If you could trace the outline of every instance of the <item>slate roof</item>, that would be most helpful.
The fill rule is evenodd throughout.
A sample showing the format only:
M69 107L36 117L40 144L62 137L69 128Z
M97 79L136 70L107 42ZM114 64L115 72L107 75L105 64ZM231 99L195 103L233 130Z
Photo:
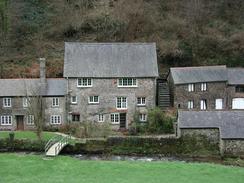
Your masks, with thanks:
M179 67L171 68L170 71L175 84L181 84L194 83L207 82L226 81L228 80L227 75L227 71L226 66L202 66L200 67Z
M228 84L233 85L237 85L239 84L242 85L240 84L244 85L244 68L228 68Z
M244 112L242 111L179 111L178 116L178 122L179 128L219 128L220 130L220 137L223 139L244 139Z
M65 45L64 70L64 77L82 77L105 78L128 77L158 77L158 69L157 60L156 47L155 43L86 43L70 42L66 42Z
M38 79L0 79L0 97L9 96L7 97L22 96L26 96L26 95L30 96L37 93L36 92L40 90L40 80ZM47 79L47 90L45 96L64 96L66 92L66 83L65 79Z

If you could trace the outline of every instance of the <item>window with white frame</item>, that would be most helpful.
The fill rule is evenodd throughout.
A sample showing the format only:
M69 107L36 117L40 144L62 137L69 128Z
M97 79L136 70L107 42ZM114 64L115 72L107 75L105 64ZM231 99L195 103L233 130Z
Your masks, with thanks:
M28 101L27 97L24 97L23 100L23 106L24 108L28 107Z
M219 110L223 109L223 99L216 99L215 102L215 109Z
M12 116L8 115L3 115L5 116L1 116L1 125L12 125Z
M11 98L3 98L3 107L11 107L12 105L12 103Z
M88 101L89 104L98 104L99 102L99 96L89 96Z
M142 113L140 114L139 115L139 120L142 122L146 122L147 120L147 114Z
M193 100L189 100L188 103L188 109L193 109L194 108L194 104Z
M117 97L116 105L117 109L127 109L127 98L125 97Z
M188 84L188 90L189 92L193 92L195 87L194 84Z
M61 124L61 116L59 115L51 115L50 120L50 124Z
M104 114L99 114L98 117L98 122L104 122Z
M52 99L52 106L54 107L58 107L59 105L59 98L55 98L57 97L53 98Z
M201 91L207 91L207 83L201 83Z
M71 96L71 104L77 104L77 96Z
M112 113L111 116L111 123L114 124L119 124L120 122L120 117L119 113Z
M28 115L27 118L27 124L29 125L33 125L34 123L34 115Z
M92 87L92 79L90 78L78 78L77 81L77 87Z
M138 97L137 100L137 105L140 106L145 106L146 104L145 100L146 102L145 97Z
M137 87L137 80L134 78L119 78L118 81L118 87Z
M207 100L204 99L200 101L200 109L202 110L206 110L207 108Z

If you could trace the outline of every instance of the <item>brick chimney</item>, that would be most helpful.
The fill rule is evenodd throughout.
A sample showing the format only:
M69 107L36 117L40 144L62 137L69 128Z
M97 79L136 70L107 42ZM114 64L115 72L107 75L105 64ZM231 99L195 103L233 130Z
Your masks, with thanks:
M40 66L40 91L41 95L45 95L46 91L47 82L46 81L46 59L44 58L39 58Z

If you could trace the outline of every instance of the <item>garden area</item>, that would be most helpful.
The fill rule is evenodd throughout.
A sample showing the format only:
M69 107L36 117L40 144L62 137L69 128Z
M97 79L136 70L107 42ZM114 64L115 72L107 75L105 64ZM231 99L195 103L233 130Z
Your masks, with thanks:
M0 155L0 175L5 175L0 177L0 182L7 183L30 183L34 182L39 183L45 182L46 183L65 183L69 182L76 183L74 182L85 183L123 183L127 182L140 183L169 183L167 182L178 183L190 182L199 183L242 183L244 179L244 168L203 163L199 163L171 162L167 161L163 162L143 162L121 161L83 161L67 156L60 156L53 158L48 158L38 155L14 154L4 153Z

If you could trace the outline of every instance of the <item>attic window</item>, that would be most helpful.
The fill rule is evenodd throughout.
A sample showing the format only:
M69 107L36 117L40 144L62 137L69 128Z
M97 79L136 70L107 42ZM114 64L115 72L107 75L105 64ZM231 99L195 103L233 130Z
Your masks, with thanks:
M118 79L118 87L137 87L137 80L134 78L122 78Z
M189 92L193 92L195 87L194 88L194 84L188 84L188 90Z
M237 85L236 88L236 92L240 93L244 93L244 85Z
M77 81L77 87L92 87L92 79L90 78L78 78Z

